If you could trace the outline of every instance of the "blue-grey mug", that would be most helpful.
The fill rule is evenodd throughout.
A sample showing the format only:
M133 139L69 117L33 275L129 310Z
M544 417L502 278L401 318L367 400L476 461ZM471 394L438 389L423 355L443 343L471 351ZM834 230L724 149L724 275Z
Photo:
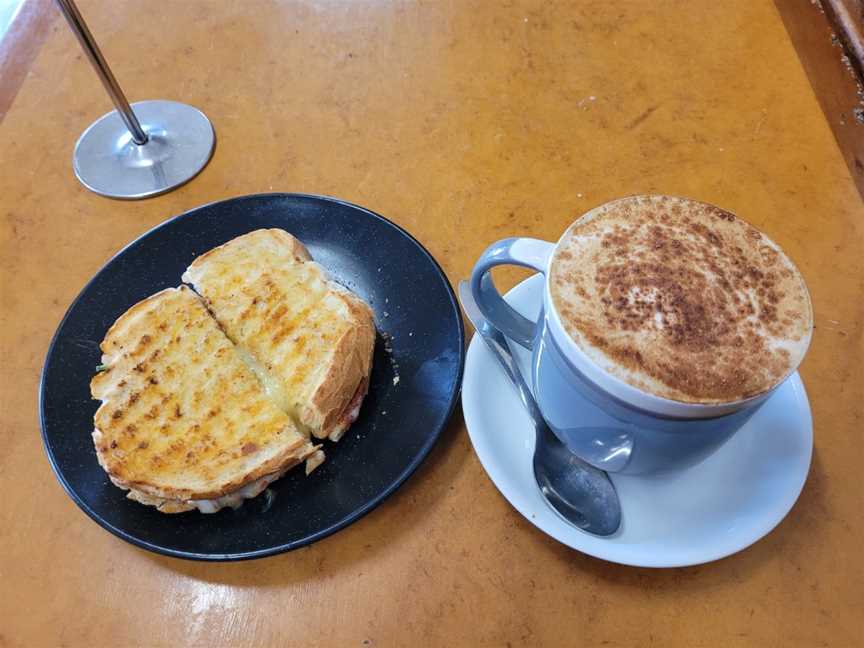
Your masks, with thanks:
M532 352L533 391L540 410L552 430L571 451L585 461L607 471L628 474L648 474L682 469L700 462L726 442L758 409L783 381L767 392L740 400L718 404L696 404L671 400L642 391L602 369L568 335L554 306L550 291L550 265L557 244L530 238L508 238L490 245L477 262L471 276L472 294L485 318L511 340ZM490 271L498 265L516 265L536 270L545 276L541 314L537 322L526 319L504 301L492 282Z

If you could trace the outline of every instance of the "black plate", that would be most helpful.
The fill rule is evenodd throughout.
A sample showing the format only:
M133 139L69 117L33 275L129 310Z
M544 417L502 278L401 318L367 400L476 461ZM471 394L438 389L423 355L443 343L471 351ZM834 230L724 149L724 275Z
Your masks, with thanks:
M44 444L53 469L71 498L101 526L135 545L166 555L203 560L240 560L276 554L314 542L352 523L377 505L410 476L430 450L455 407L464 363L464 329L454 294L440 267L424 248L404 230L369 210L331 198L292 194L267 194L242 197L202 206L163 223L124 248L97 273L69 308L49 348L40 383L40 415ZM192 512L170 516L125 498L125 493L111 484L97 462L91 436L93 417L98 403L90 398L89 381L101 359L98 345L110 325L130 306L158 290L179 285L182 272L196 256L245 232L268 227L283 228L298 237L335 279L361 296L374 308L378 332L370 388L357 421L338 444L326 442L327 461L308 478L296 469L272 485L277 497L266 512L264 496L247 502L236 511L228 509L209 515ZM392 353L385 350L381 332L392 337Z

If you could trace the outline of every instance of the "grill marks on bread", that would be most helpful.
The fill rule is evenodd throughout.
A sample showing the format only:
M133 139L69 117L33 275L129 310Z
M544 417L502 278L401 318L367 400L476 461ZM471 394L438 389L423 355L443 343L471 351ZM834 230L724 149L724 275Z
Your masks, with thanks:
M154 496L176 499L218 497L261 475L292 465L315 450L289 419L268 397L196 295L186 287L162 291L132 307L112 326L102 344L103 362L109 367L95 376L90 385L93 397L103 401L94 418L94 441L100 463L118 485Z
M96 413L93 437L99 461L116 485L129 491L129 498L171 513L194 509L210 513L257 495L290 467L305 460L307 475L324 460L323 452L309 441L309 434L337 440L357 416L367 389L375 334L371 311L363 301L332 282L298 241L282 230L258 230L198 257L182 279L193 282L206 303L187 287L165 290L133 306L113 324L102 344L104 369L91 380L92 395L104 402Z
M281 229L255 231L237 238L201 256L192 263L183 278L194 286L229 337L238 346L269 392L303 429L319 438L338 439L354 418L344 416L358 389L362 387L361 401L368 384L375 333L371 310L362 300L333 282L296 239Z

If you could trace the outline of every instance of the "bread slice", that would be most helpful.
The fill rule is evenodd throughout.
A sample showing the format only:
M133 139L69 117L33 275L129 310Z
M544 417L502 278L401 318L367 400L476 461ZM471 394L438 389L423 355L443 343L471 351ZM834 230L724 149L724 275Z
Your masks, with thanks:
M224 506L237 506L246 498L255 496L292 466L306 460L308 470L322 461L323 455L272 400L193 291L185 287L164 290L134 305L113 324L101 345L103 368L91 381L91 394L102 402L95 415L93 438L99 462L116 486L129 490L128 497L168 513L195 509L210 513Z
M301 429L317 438L337 440L356 418L368 388L375 334L372 312L367 304L344 288L333 282L297 239L281 229L261 229L239 237L198 257L182 276L203 298L208 308L228 336L241 350L272 398L291 416Z

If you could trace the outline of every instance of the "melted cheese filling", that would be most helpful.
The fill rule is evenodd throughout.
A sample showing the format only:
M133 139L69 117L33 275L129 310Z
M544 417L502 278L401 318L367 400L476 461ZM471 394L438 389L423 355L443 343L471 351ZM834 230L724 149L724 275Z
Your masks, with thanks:
M266 395L275 402L278 407L287 413L291 413L290 402L279 381L274 378L248 350L240 346L234 346L237 352L243 362L255 375L264 388Z

